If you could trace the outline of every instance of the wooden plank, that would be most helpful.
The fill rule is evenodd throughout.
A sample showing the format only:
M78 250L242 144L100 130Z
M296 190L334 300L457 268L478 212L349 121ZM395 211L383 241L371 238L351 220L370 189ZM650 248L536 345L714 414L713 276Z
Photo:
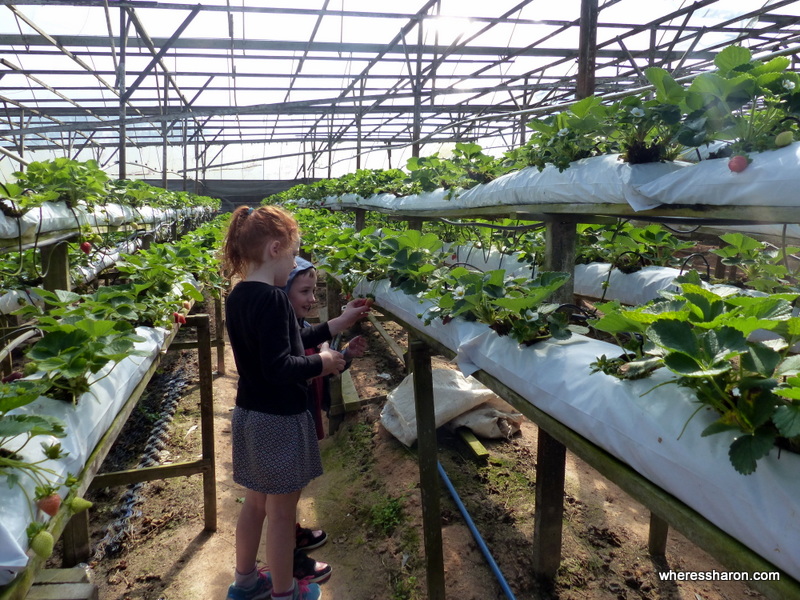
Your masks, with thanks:
M466 427L460 427L455 431L458 435L465 443L475 458L483 460L488 459L489 455L489 452L478 439L471 430Z
M352 376L349 370L347 370L341 373L341 379L343 403L345 412L349 412L350 405L360 405L360 397L353 381Z
M25 600L99 600L99 595L97 586L91 583L85 569L81 567L54 569L47 569L37 572L34 582Z
M99 594L97 586L91 583L59 583L61 584L34 585L26 596L26 600L99 600Z
M130 469L100 474L96 475L91 484L90 489L128 485L137 483L197 474L206 472L211 467L205 459L182 462L166 465Z
M45 569L37 573L33 584L76 583L85 583L89 582L89 577L87 571L82 567L73 567L69 568L61 568Z
M414 399L417 421L417 441L424 541L427 570L427 600L445 600L445 587L440 500L441 495L438 471L438 450L437 446L431 361L429 348L421 339L414 339L410 344L410 355L413 366L414 380L413 378Z
M388 345L397 358L406 365L406 353L403 349L386 330L380 323L374 314L368 314L367 318Z

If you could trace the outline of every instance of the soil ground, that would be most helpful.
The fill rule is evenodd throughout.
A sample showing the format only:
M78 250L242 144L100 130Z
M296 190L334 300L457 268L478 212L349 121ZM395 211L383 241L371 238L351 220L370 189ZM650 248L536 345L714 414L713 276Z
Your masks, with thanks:
M579 460L568 454L562 564L554 590L542 590L531 573L534 493L537 427L524 419L521 432L510 440L482 440L491 455L485 463L472 458L462 442L443 427L439 433L440 458L515 597L521 600L557 599L566 600L734 600L763 598L739 582L660 582L658 571L728 571L676 532L670 533L666 557L654 560L647 552L649 512ZM303 526L325 528L330 541L311 555L333 565L333 577L322 586L324 600L407 600L427 598L416 451L405 447L380 425L380 401L372 401L356 412L347 413L339 430L321 442L325 473L304 491L298 515ZM230 422L237 376L230 349L226 347L225 372L214 379L214 409L218 526L215 532L204 531L201 477L193 476L146 483L137 490L131 520L125 522L118 544L105 544L109 524L119 521L117 508L124 489L109 489L96 491L91 515L92 541L95 555L88 566L103 600L222 600L233 577L235 524L244 491L231 481ZM144 399L107 461L106 471L136 464L152 424L158 419L158 399L178 375L188 382L169 427L167 442L159 453L162 464L192 459L200 455L200 440L196 356L193 351L170 352L161 375L153 381L154 394ZM442 487L442 527L448 600L480 600L504 598L503 592L458 509ZM403 366L370 322L358 325L370 344L366 356L355 361L350 371L361 399L380 399L404 379ZM387 322L386 328L402 347L407 343L401 328ZM435 366L449 366L440 358Z

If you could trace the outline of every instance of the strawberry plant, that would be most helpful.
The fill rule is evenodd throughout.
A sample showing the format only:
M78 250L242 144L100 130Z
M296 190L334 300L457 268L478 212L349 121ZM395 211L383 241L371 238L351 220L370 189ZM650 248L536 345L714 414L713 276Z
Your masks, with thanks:
M665 70L655 67L647 70L648 77L655 86L659 95L679 105L685 116L677 136L678 141L686 146L695 147L718 140L730 143L728 148L719 156L761 151L777 148L777 135L786 130L786 119L796 114L800 104L800 99L797 95L800 76L787 70L791 61L786 57L776 57L766 62L753 60L750 50L739 46L729 46L718 53L714 60L717 71L697 75L686 89L675 82ZM747 166L739 159L733 164L738 170Z
M26 357L31 361L27 367L29 372L39 374L49 387L46 394L52 397L75 403L82 394L90 391L90 375L96 374L108 364L118 362L128 356L146 354L134 349L134 343L144 339L133 333L133 325L124 321L97 320L78 315L66 314L59 320L50 315L40 315L37 326L47 333L27 351Z
M664 293L665 298L630 310L612 312L619 306L605 305L600 309L608 311L605 316L592 323L595 328L628 339L622 346L624 353L620 362L602 356L592 365L594 369L622 378L638 378L663 365L676 376L669 382L691 389L695 392L700 409L711 408L719 417L703 431L704 436L731 430L740 433L731 445L729 454L733 467L742 474L753 473L759 459L767 455L776 443L794 444L800 437L800 377L800 356L791 353L791 349L800 341L800 318L792 317L792 304L799 294L779 294L768 296L719 295L703 288L696 271L677 279L681 293ZM767 330L776 336L774 340L762 342L751 340L750 335L757 330ZM634 365L627 370L621 367L626 363Z
M781 249L773 248L768 245L742 233L736 232L721 235L720 238L726 245L710 251L720 257L723 264L735 267L741 278L734 282L750 288L769 293L773 293L785 291L790 292L797 289L796 273L792 273L787 266L786 257L800 251L798 247L788 247Z
M62 157L44 162L33 162L28 165L26 171L14 172L19 186L31 189L38 193L53 193L57 195L55 199L67 202L69 206L76 207L80 201L90 206L107 196L106 184L109 180L108 175L100 169L96 161L92 160L81 162Z
M568 273L545 272L532 279L521 277L507 277L505 270L500 269L477 273L464 267L455 267L432 281L425 297L435 300L435 305L421 315L427 325L435 319L441 319L444 324L457 317L470 321L478 321L486 324L500 335L508 335L519 342L528 345L550 337L561 339L568 338L573 331L586 332L585 328L580 329L569 323L568 314L558 310L559 305L544 301L569 279Z
M43 381L37 380L20 379L12 382L0 384L0 475L4 476L9 487L19 486L27 496L29 489L35 489L35 495L42 502L41 509L48 514L54 513L59 508L55 505L60 503L60 497L54 496L59 478L57 473L43 464L48 460L66 456L59 443L50 441L51 438L62 438L66 435L64 422L50 415L31 414L15 411L31 403L44 393L47 387ZM25 458L25 451L32 441L42 436L49 441L41 443L43 459L31 461ZM36 516L31 514L32 520Z
M649 163L676 159L681 147L674 141L680 125L682 115L678 106L668 103L663 103L656 99L646 100L636 96L630 96L620 101L611 108L607 118L609 123L613 123L616 127L609 135L609 140L618 146L621 159L631 164Z
M572 161L604 154L610 151L607 139L609 129L606 123L608 108L602 104L599 98L591 96L576 102L563 112L531 121L525 125L534 131L526 144L505 154L505 164L510 168L520 169L529 166L534 166L541 171L548 164L552 164L560 171L567 169Z

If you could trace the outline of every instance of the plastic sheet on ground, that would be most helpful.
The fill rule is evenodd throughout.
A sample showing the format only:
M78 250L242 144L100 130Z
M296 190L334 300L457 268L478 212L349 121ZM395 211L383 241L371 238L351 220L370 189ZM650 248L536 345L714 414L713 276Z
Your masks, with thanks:
M435 422L437 428L468 411L497 397L496 395L475 379L468 378L457 371L449 369L432 369ZM381 413L381 424L400 441L407 446L413 445L417 438L417 426L412 373L406 377L400 385L389 393Z

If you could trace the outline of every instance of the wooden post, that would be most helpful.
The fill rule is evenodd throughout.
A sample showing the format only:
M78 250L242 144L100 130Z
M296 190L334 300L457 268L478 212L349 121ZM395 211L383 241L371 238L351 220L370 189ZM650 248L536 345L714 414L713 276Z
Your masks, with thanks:
M560 565L561 555L563 508L566 453L566 447L541 428L538 431L538 440L535 491L533 553L533 567L537 578L545 584L552 585L555 580Z
M90 556L89 509L81 512L74 514L67 523L62 535L62 567L73 567L80 563L88 560Z
M330 377L330 383L331 407L328 421L329 435L333 435L341 425L344 419L344 402L342 390L342 382L340 377ZM334 278L328 275L326 279L326 290L327 320L341 315L341 304L339 298L340 286L338 281Z
M546 248L544 270L566 272L574 275L574 266L576 250L576 241L577 235L575 222L568 220L555 220L546 222L545 239ZM560 303L574 303L574 277L570 277L568 281L553 294L553 301Z
M202 473L203 479L204 513L205 531L217 531L216 487L214 441L213 379L212 374L210 320L209 315L199 314L187 316L187 325L194 326L197 331L199 377L201 424L201 441L204 466Z
M363 230L365 225L365 220L366 210L357 208L355 211L355 225L354 227L356 232L359 232Z
M411 361L413 365L413 379L414 397L417 425L417 439L424 541L426 555L428 600L445 600L445 589L439 482L434 401L430 349L421 339L413 338L409 345Z
M669 523L651 511L650 518L648 545L648 551L652 556L661 557L665 556L667 540L669 531Z
M69 272L69 263L67 242L61 241L54 244L42 247L41 252L42 263L44 268L43 287L49 291L60 290L71 291L71 284Z
M225 360L225 341L226 327L222 301L221 298L214 298L215 324L215 330L217 357L217 374L223 377L226 373Z

